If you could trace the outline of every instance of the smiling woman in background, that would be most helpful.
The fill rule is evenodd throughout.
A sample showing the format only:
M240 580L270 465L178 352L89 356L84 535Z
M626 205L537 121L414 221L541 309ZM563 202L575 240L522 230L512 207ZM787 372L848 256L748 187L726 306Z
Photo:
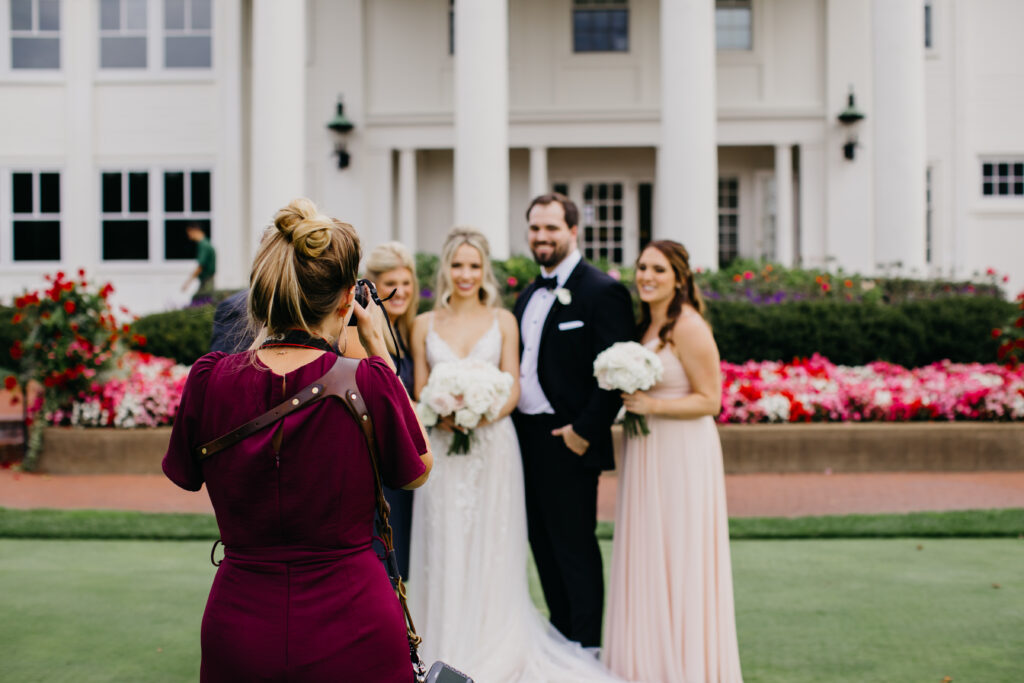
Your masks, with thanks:
M412 325L416 317L419 300L419 288L416 276L414 259L405 246L398 242L389 242L372 249L367 256L364 269L367 278L373 282L382 300L394 291L394 295L382 303L395 333L394 340L385 330L384 338L398 375L409 394L413 393L414 365L408 349ZM393 541L400 573L405 581L409 579L410 536L412 522L413 494L411 490L385 488L384 493L391 509L390 520L393 532Z

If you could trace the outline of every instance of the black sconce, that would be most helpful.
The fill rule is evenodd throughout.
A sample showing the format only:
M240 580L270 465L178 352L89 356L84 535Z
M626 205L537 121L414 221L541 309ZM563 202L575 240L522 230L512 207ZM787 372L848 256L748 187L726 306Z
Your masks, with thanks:
M855 149L859 144L856 136L853 131L856 124L865 118L865 114L858 110L855 105L855 98L852 86L851 85L848 97L848 105L837 117L839 122L844 126L848 128L849 132L846 143L844 143L843 148L844 157L849 160L855 159Z
M354 125L344 113L344 108L340 95L337 104L336 115L327 123L327 128L333 131L337 134L338 140L335 146L335 153L338 158L338 168L343 169L348 167L350 162L350 155L347 150L346 143L348 133L354 129Z

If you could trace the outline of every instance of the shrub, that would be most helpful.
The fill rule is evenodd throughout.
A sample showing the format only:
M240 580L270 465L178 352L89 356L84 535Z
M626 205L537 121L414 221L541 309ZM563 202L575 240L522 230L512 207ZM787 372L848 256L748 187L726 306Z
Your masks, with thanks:
M713 301L709 303L708 313L723 360L740 363L750 360L788 360L820 353L836 364L861 365L877 360L884 360L908 367L918 367L946 359L956 362L990 362L995 360L998 343L986 332L1002 323L1014 309L1014 304L993 297L968 297L917 301L893 305L866 302L854 303L825 300L781 303L769 306L741 302Z
M214 310L214 305L209 304L182 309L152 314L140 318L135 322L134 331L147 339L144 350L157 356L172 358L178 363L189 365L208 352L211 339Z

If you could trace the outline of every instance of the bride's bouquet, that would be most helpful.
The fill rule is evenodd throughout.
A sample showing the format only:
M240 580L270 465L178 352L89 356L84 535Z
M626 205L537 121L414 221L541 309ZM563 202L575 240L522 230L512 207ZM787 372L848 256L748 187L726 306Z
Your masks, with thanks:
M617 342L596 356L594 364L594 374L601 389L616 390L627 393L650 389L663 375L663 366L656 354L637 342ZM626 411L623 426L627 435L634 436L650 434L645 416Z
M430 427L436 425L439 419L448 416L453 416L454 423L465 431L455 430L447 455L464 454L469 451L473 431L483 418L494 421L509 398L514 381L511 375L488 362L476 360L463 360L451 362L440 363L432 368L428 381L421 394L417 411L424 425Z

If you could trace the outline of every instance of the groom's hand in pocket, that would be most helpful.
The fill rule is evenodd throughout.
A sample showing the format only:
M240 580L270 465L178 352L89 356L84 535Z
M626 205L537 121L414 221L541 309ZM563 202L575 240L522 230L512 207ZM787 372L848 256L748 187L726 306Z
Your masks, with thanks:
M589 447L589 442L574 431L571 424L552 430L552 436L561 436L567 448L579 456L583 456Z

